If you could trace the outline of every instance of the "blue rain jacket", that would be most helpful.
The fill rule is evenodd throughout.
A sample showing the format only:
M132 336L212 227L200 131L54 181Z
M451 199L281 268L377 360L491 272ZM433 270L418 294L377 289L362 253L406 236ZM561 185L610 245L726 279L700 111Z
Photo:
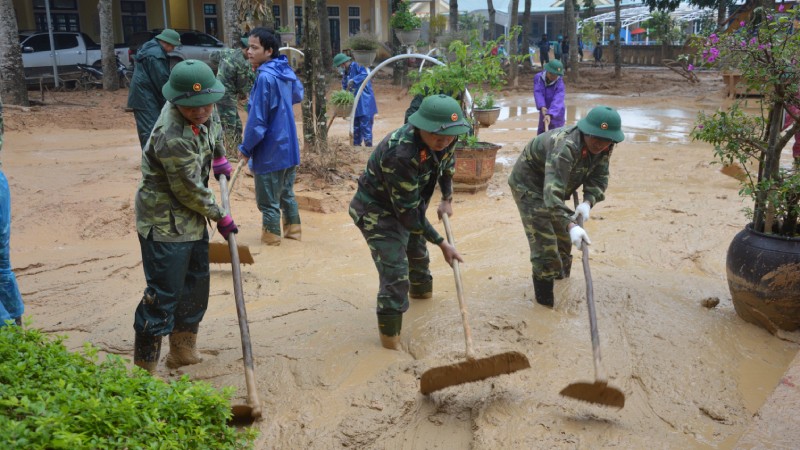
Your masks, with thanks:
M303 99L304 87L290 66L285 54L264 63L258 68L255 84L251 90L248 105L248 118L245 127L243 141L239 148L240 152L250 159L252 171L257 174L265 174L299 165L300 161L299 144L293 110L293 104L299 103Z
M362 93L356 108L355 117L370 116L374 116L378 111L371 81L367 83ZM356 94L361 85L368 76L368 70L354 61L349 66L348 73L342 77L342 89L346 91L349 81L353 81L352 93Z

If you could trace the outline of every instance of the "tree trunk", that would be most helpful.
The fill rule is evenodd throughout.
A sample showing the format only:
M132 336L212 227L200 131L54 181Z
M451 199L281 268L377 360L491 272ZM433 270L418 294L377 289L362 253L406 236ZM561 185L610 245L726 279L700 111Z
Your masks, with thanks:
M332 67L332 48L330 36L330 29L329 18L327 8L327 0L318 0L318 15L320 26L320 33L322 37L321 41L322 59L322 65L326 68Z
M567 60L566 66L569 68L567 76L569 81L574 83L578 81L578 70L579 72L577 53L577 24L575 18L575 6L573 0L566 0L564 5L565 9L565 24L567 31L567 36L564 38L568 39L569 50L568 54L561 56Z
M614 78L621 79L621 32L622 28L621 21L621 0L614 0L615 24L615 36L613 49L614 59Z
M305 94L301 104L303 123L304 151L314 151L322 154L327 153L327 129L325 120L326 110L326 94L327 88L326 71L323 65L321 55L320 32L318 12L318 0L305 0L304 5L305 25L303 34L304 54L303 71L305 82Z
M263 4L264 6L263 15L261 19L261 26L262 26L270 30L275 30L275 21L274 16L272 12L273 8L273 0L264 0ZM293 24L288 24L284 24L284 25L293 27ZM288 10L285 18L288 20Z
M223 31L223 40L232 48L237 48L239 45L239 41L244 32L240 18L241 14L237 0L224 0L223 6L224 10L224 21L225 27Z
M119 82L120 80L117 71L116 56L114 50L112 4L111 0L99 0L97 8L98 8L100 28L100 40L103 78L103 89L109 91L117 91L120 87Z
M0 94L5 104L12 105L29 106L26 84L21 54L16 16L12 0L0 0Z
M496 39L496 28L495 24L496 18L496 11L493 5L493 0L487 0L487 6L489 26L485 39L492 40Z
M513 58L509 58L510 63L509 70L509 84L514 87L518 87L518 63ZM518 12L519 0L511 0L511 12L509 29L513 29L518 23ZM509 56L513 57L519 54L518 47L518 41L516 35L511 34L509 37L511 42L508 42L509 48Z
M524 9L522 23L523 21L522 40L522 54L529 54L529 48L531 47L531 43L530 38L532 29L531 16L531 0L525 0L524 5ZM530 58L525 58L524 64L526 65L530 64L532 68L532 62Z
M393 70L392 85L406 86L408 70L408 60L402 59L393 63ZM394 31L390 29L390 41L393 55L398 55L405 51L405 47L402 46ZM401 0L391 0L391 14L396 11Z
M458 0L449 0L449 27L451 32L454 32L458 31Z

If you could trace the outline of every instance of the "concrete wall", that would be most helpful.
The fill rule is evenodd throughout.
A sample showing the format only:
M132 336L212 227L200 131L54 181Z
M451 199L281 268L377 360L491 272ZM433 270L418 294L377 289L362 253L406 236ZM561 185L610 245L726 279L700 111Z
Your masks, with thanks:
M622 45L622 63L632 65L655 66L662 66L665 59L677 60L680 54L691 54L693 58L696 51L693 47L679 46L667 46L666 48L660 45L651 45L647 46L641 45ZM613 47L609 45L603 47L603 59L608 62L614 62ZM587 54L585 50L585 59L591 59L591 50Z

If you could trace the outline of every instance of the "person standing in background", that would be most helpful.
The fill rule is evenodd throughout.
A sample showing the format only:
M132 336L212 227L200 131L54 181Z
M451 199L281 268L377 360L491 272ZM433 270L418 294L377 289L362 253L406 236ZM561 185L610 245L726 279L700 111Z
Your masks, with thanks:
M135 66L128 94L127 106L133 110L137 128L137 132L142 149L144 149L147 141L166 101L162 93L162 87L168 82L170 71L168 52L173 51L175 47L181 45L180 36L177 32L171 29L164 29L161 33L145 43L139 48L134 57Z
M238 109L240 99L246 98L252 88L255 78L255 72L247 56L249 42L247 36L240 39L241 47L217 51L219 62L216 78L225 86L225 94L217 104L217 108L222 126L223 132L223 140L226 151L227 159L234 161L238 160L238 147L242 140L243 126Z
M374 120L374 115L378 112L371 81L370 80L364 88L359 99L354 118L353 125L353 146L359 146L363 142L366 147L372 147L373 141L373 136L372 132ZM337 69L341 69L342 79L342 89L347 90L355 94L369 74L366 68L353 61L350 57L342 53L338 53L334 58L333 63Z
M11 268L10 257L11 202L8 182L0 164L0 327L5 326L7 322L13 320L18 326L22 324L22 317L24 310L24 306L15 275ZM2 98L0 101L0 151L2 151L4 131Z
M536 106L539 111L539 121L537 134L540 134L547 130L565 125L566 111L564 103L565 97L565 89L562 77L564 72L564 68L561 61L555 59L545 65L544 70L534 75L534 98Z

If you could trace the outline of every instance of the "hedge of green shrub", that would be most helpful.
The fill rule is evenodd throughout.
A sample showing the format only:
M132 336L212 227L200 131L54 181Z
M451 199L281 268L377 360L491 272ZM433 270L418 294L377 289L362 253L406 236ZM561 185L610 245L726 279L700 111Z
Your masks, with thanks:
M187 377L168 382L155 378L140 369L129 370L121 357L112 354L98 364L98 350L87 343L82 354L66 351L62 337L53 337L35 329L24 329L14 326L0 327L0 448L18 449L243 449L252 447L257 432L252 429L239 430L227 424L233 387L218 391L207 383L190 381Z

